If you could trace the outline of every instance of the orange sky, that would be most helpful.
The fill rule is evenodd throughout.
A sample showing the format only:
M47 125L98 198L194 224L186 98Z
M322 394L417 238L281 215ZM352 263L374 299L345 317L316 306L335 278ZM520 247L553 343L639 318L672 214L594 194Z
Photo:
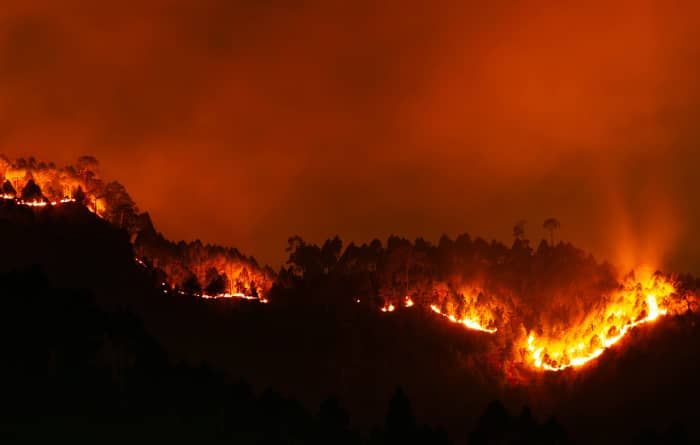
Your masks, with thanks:
M443 231L451 235L463 232L509 241L513 222L525 218L530 239L542 237L541 220L552 215L562 220L562 237L613 261L644 262L700 274L700 207L694 175L700 166L700 42L700 3L693 1L438 1L156 0L151 2L7 0L0 11L0 151L10 156L30 155L66 164L83 153L101 159L105 175L120 180L166 236L233 245L277 267L283 260L287 237L295 233L316 242L337 233L345 240L363 241L393 233L436 240Z

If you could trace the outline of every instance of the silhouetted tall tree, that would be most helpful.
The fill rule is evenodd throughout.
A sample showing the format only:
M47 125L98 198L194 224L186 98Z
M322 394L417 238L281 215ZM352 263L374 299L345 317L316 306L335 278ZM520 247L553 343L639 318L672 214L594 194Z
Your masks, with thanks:
M25 186L22 191L21 195L21 199L25 201L34 201L36 202L45 200L44 199L40 188L33 179L30 179Z
M385 422L386 444L400 444L413 443L417 432L417 427L410 401L402 389L398 388L390 400Z
M182 283L182 287L185 292L191 295L195 295L201 293L202 288L196 276L193 275L188 278Z
M78 203L82 205L86 205L87 204L86 199L86 195L81 186L78 186L76 190L74 191L73 195L73 199Z
M560 223L557 219L552 217L553 218L547 218L543 223L543 228L547 231L549 232L550 236L551 246L554 246L554 234L556 230L560 229Z
M131 222L134 218L137 212L135 204L123 185L116 181L112 181L105 186L104 195L107 205L107 219L115 225L121 228L125 227L125 222Z
M226 276L218 273L218 272L215 268L211 268L207 270L206 277L206 282L207 284L205 290L207 294L212 295L218 295L224 293L227 287Z
M5 180L2 187L2 192L3 194L13 196L13 197L17 195L17 193L11 182L9 180Z
M337 235L332 239L326 240L321 248L321 261L324 274L328 274L336 264L339 258L342 248L342 241Z
M510 416L500 401L493 401L487 407L485 411L480 418L477 425L477 429L470 434L470 445L475 445L499 443L510 443L509 438L510 434Z
M88 183L89 179L97 174L99 167L99 163L97 159L93 156L88 155L84 155L79 157L76 164L78 174L82 177L84 183Z
M513 235L516 240L521 240L524 238L526 221L524 220L520 220L514 225L513 230Z

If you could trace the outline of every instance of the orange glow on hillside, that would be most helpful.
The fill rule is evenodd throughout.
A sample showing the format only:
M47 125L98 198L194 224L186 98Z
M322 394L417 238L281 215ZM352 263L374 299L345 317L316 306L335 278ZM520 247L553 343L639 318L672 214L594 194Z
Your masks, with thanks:
M602 355L604 351L617 343L634 327L655 321L660 317L672 313L669 297L677 291L670 281L647 270L642 270L630 275L617 290L598 307L588 314L574 326L557 326L546 329L546 335L536 336L533 332L528 336L525 346L530 364L536 368L551 371L558 371L568 368L581 366Z

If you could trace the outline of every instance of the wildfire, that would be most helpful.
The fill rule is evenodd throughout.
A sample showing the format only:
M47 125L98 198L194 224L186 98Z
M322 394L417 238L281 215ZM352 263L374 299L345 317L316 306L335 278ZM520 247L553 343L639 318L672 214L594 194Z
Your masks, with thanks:
M488 333L493 334L497 332L497 328L489 328L484 326L478 321L467 317L459 319L453 315L449 315L445 314L435 305L431 305L430 308L432 311L446 318L451 322L460 324L464 326L469 329L480 331Z
M38 207L57 206L63 204L76 202L76 200L71 198L64 198L59 200L53 201L26 201L19 199L12 195L6 194L0 195L0 199L5 200L14 201L16 204L29 207Z
M536 368L551 371L560 371L567 368L582 366L598 357L608 348L619 342L631 329L642 324L652 322L669 313L666 300L675 292L675 287L671 282L646 270L641 270L628 278L619 290L614 293L606 304L576 325L560 330L554 330L547 337L537 338L532 333L527 337L526 347L532 365Z
M384 306L380 308L380 311L385 313L389 312L394 312L397 308L394 304L390 303L385 303L385 305ZM408 308L415 306L415 304L413 300L412 300L410 296L405 296L407 297L404 297L403 307ZM356 303L360 303L360 299L355 299Z
M235 299L252 300L259 301L262 303L266 303L269 301L265 299L259 299L258 297L247 295L243 293L224 293L213 295L203 293L200 298L209 299Z
M536 370L557 371L585 365L603 354L605 350L620 342L633 328L688 309L680 307L679 299L671 297L677 292L670 280L643 268L626 277L615 291L603 296L600 304L583 308L578 317L569 317L567 311L556 321L547 320L548 308L538 308L537 329L525 334L515 334L514 342L526 363ZM247 260L238 258L238 254L218 253L209 257L203 256L210 247L200 245L187 248L181 256L190 264L184 265L166 255L160 257L158 248L135 250L135 261L143 268L161 269L168 277L162 284L162 291L167 294L193 295L204 299L251 300L266 303L272 279L255 265L251 267ZM0 161L0 200L11 201L17 205L40 209L78 202L101 218L118 221L121 228L123 216L115 211L114 196L127 197L135 211L135 207L121 185L114 182L106 185L87 167L60 169L48 166L21 167L13 166L3 168ZM471 330L495 334L501 326L507 333L514 319L511 314L520 310L517 290L510 291L505 299L503 292L478 281L470 282L471 278L464 278L465 282L434 285L430 310L451 322ZM403 308L424 307L425 294L417 292L400 298L391 297L393 302L386 301L379 310L384 313L391 313ZM183 290L183 277L193 276L197 283L196 292ZM563 305L565 309L578 306L566 300ZM224 283L214 287L205 284L216 282ZM215 273L215 281L208 274L213 269ZM355 303L361 304L360 298L354 297ZM118 193L105 194L110 189ZM521 332L532 329L530 325Z

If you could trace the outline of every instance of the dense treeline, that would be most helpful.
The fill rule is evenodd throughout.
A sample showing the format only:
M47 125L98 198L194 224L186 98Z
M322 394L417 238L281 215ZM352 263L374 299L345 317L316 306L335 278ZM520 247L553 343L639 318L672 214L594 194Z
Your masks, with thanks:
M419 303L449 307L448 312L461 312L477 300L480 306L489 308L493 313L492 323L501 323L509 317L508 311L524 304L556 305L599 295L615 287L619 273L608 263L599 263L590 255L568 243L560 243L554 246L543 240L535 250L531 248L528 240L518 239L509 247L497 241L488 242L481 238L472 239L468 234L461 234L454 240L446 236L441 237L437 246L419 237L415 242L395 236L389 237L385 245L379 240L357 246L352 242L343 250L341 240L337 237L326 241L320 246L307 243L299 237L289 238L289 260L279 273L280 287L288 288L320 289L320 294L328 294L326 286L335 286L333 294L347 299L364 298L381 307L389 303L400 306L407 295Z
M135 254L144 260L149 267L157 272L161 282L165 282L173 287L195 295L205 293L211 295L226 293L234 294L238 293L260 298L269 293L275 278L274 271L267 266L261 267L254 258L245 256L236 249L214 245L204 244L199 240L175 243L168 240L155 230L147 214L140 214L130 230L134 235L133 240Z

